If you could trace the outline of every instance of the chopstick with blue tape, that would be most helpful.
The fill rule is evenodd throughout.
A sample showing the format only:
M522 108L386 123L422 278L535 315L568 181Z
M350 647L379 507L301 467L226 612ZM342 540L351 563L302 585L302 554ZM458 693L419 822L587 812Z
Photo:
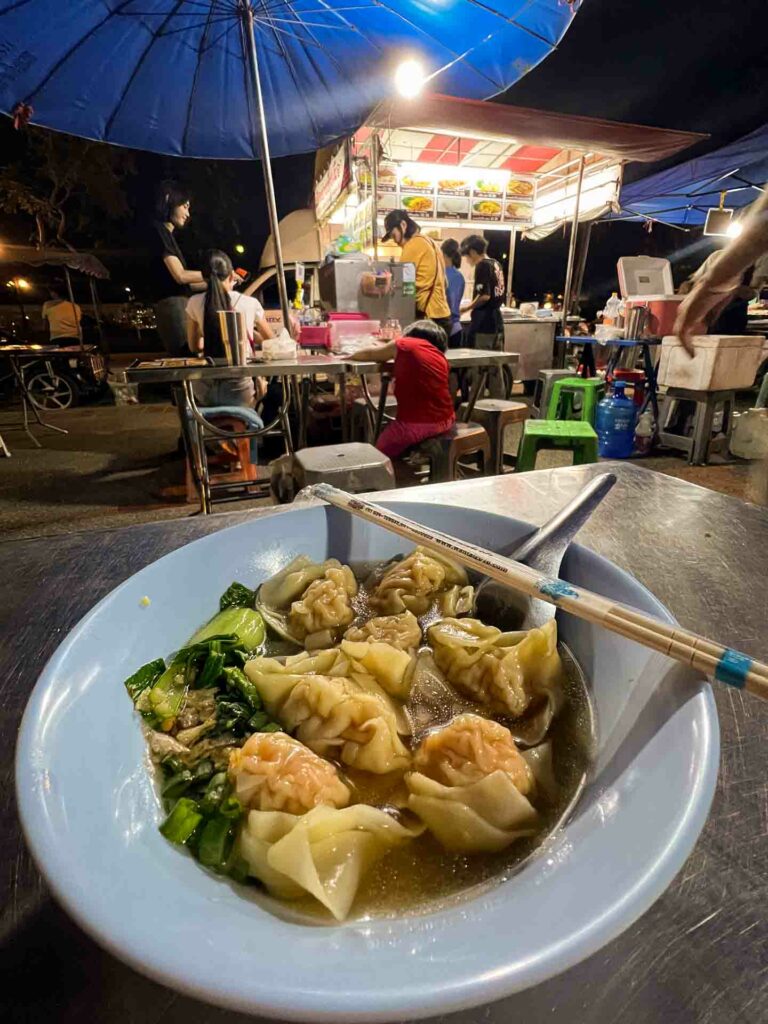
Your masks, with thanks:
M422 525L398 514L327 484L318 484L311 488L315 496L336 507L381 526L426 548L447 555L462 564L514 589L551 603L576 616L599 625L690 666L720 681L768 699L768 666L741 653L678 627L669 625L633 609L559 579L552 579L526 565Z

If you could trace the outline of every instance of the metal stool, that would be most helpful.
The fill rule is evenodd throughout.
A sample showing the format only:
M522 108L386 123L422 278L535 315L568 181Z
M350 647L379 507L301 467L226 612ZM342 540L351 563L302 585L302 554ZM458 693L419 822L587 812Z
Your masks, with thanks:
M669 387L661 410L659 442L663 445L687 452L689 464L707 465L710 454L722 452L727 454L733 425L733 415L735 407L735 392L731 390L711 391L698 391ZM680 410L680 402L695 403L691 433L676 433L669 429ZM715 437L715 417L717 405L722 405L722 421Z
M476 402L472 413L473 419L483 426L489 436L491 448L490 460L493 473L498 475L504 473L504 434L507 426L527 420L530 415L530 409L525 403L495 399L481 399ZM469 407L467 402L460 407L460 419Z
M546 414L546 420L581 420L594 426L597 402L605 396L605 382L600 378L585 379L573 376L554 381ZM575 401L580 397L580 402Z
M352 426L353 440L372 443L374 439L376 410L371 406L365 397L354 399L352 417ZM387 396L385 404L385 416L394 418L397 410L397 401L395 396Z
M240 500L245 498L261 496L265 482L259 478L258 464L252 459L251 438L259 432L251 428L248 420L232 414L210 414L203 408L207 428L217 433L208 435L203 428L199 430L199 440L204 482L208 495L208 502ZM186 497L188 503L193 503L199 496L199 486L189 454L186 456ZM214 446L214 451L208 452L209 446Z
M354 493L392 489L395 485L394 470L390 460L370 444L353 442L343 444L304 448L295 453L293 461L293 474L298 490L316 483L325 482Z
M540 418L546 415L554 383L559 380L573 376L573 371L564 369L546 369L538 372L532 405L532 415Z
M524 430L519 449L515 472L522 472L534 470L538 452L546 449L569 450L573 452L573 465L580 465L598 462L598 447L597 434L591 425L585 421L528 420L524 423Z
M482 459L482 473L487 476L491 463L491 444L488 434L482 426L476 423L456 422L449 431L426 440L415 446L410 450L412 454L425 460L430 466L429 482L434 483L448 482L457 479L460 459L470 455L479 454Z

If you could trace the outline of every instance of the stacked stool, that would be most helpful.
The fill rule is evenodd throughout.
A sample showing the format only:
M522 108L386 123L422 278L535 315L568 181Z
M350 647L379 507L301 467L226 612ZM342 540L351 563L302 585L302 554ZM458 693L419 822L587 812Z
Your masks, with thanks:
M570 450L573 454L573 465L580 465L598 462L598 446L596 432L590 424L584 421L540 420L528 419L524 425L524 432L520 444L515 471L522 472L534 470L538 453L542 450Z
M605 396L605 382L600 378L585 379L571 376L554 381L551 392L546 414L547 420L580 420L594 426L597 403Z

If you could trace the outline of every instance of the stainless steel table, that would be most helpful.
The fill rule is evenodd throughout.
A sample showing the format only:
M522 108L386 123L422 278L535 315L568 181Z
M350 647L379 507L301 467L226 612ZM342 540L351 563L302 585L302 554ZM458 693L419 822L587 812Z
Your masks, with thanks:
M442 1018L458 1024L505 1024L519 1020L536 1024L760 1024L768 1018L768 776L766 769L768 706L733 689L721 686L716 691L722 734L721 776L711 816L693 855L666 894L629 931L583 963L547 983L491 1006ZM70 628L99 599L140 567L189 541L250 517L255 513L232 513L115 530L0 544L0 706L2 801L0 924L3 946L5 1021L66 1024L245 1024L253 1018L218 1010L172 992L130 970L97 946L54 905L24 846L13 810L12 749L21 712L40 669ZM620 480L579 539L629 570L650 587L686 625L764 660L768 654L766 582L768 575L768 511L634 466L612 464ZM401 498L487 509L540 523L569 499L602 464L409 489ZM510 928L524 928L524 922L510 921ZM285 508L256 514L285 514Z

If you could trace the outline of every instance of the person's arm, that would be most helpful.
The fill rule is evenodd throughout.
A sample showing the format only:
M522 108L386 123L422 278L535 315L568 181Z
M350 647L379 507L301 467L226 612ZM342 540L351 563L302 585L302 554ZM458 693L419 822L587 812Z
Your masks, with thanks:
M163 261L169 273L176 283L192 286L194 291L204 291L206 286L201 272L196 270L191 270L185 269L177 256L168 254L163 257Z
M263 340L274 338L274 334L269 324L263 316L254 318L254 326L255 330L261 338Z
M187 314L187 343L189 348L192 353L202 355L204 350L204 340L200 326L197 321Z
M466 305L463 309L464 312L469 312L489 302L491 297L490 293L491 289L490 275L487 271L488 263L479 263L475 270L475 289L482 288L475 296L470 304Z
M385 363L393 361L396 358L397 348L396 342L392 341L381 345L372 346L364 349L359 350L347 357L352 360L359 361Z
M696 330L712 310L723 303L741 283L741 277L746 269L768 251L768 191L765 191L754 205L741 235L733 240L721 253L719 258L709 267L680 305L674 331L690 356L694 354L692 338Z

